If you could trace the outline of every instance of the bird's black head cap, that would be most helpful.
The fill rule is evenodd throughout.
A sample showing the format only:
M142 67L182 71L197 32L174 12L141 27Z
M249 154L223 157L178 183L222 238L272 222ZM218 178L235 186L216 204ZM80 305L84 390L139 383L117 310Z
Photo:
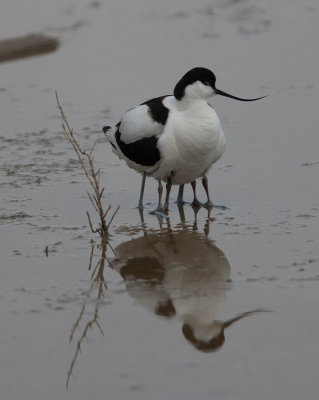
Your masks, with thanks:
M189 85L197 81L199 81L204 84L209 85L213 88L215 88L216 77L212 71L206 68L200 67L196 67L187 72L180 80L176 85L174 91L174 95L177 100L181 100L185 93L185 88Z

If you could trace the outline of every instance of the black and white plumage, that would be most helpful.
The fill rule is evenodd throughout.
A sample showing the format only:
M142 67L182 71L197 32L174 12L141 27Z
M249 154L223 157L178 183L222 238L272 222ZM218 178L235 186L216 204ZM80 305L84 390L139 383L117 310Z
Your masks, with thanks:
M107 138L119 158L124 159L129 167L143 174L143 179L139 205L141 208L146 175L159 180L159 205L157 209L161 209L161 181L167 182L167 189L166 198L163 210L167 212L170 190L172 185L182 185L195 181L198 177L203 177L203 184L210 204L206 174L209 168L221 157L225 150L226 140L217 115L214 109L207 103L207 99L217 94L243 101L252 101L260 99L242 99L228 94L219 90L215 87L216 78L213 72L205 68L197 67L187 72L177 84L174 90L174 94L155 98L141 104L127 111L113 130L108 127L103 128ZM183 185L181 186L178 200L181 201ZM193 183L194 199L196 201L195 185Z

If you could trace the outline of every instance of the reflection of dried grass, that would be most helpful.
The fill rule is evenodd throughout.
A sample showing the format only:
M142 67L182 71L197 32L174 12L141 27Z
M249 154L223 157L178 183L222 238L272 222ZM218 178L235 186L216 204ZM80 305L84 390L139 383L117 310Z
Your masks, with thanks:
M108 229L119 208L119 206L113 214L109 222L106 224L106 217L111 208L111 205L104 211L102 200L104 189L100 187L100 181L101 173L100 169L95 170L93 159L93 152L96 144L95 140L90 150L88 151L82 149L74 134L73 128L71 127L60 103L60 102L56 91L56 99L61 115L63 132L65 137L72 145L77 155L83 170L93 190L93 194L87 193L90 200L96 212L98 213L100 221L97 228L94 230L90 215L87 211L88 220L92 233L98 233L104 239L108 240Z
M83 341L87 338L87 332L95 326L97 326L101 334L104 335L103 330L99 323L99 308L101 304L101 301L104 297L104 290L107 290L107 286L105 281L104 274L107 246L107 242L102 240L100 248L101 252L99 259L92 272L91 279L91 284L86 294L87 299L83 305L77 319L76 320L71 329L69 344L73 341L76 332L79 328L80 324L83 319L86 310L92 299L92 294L97 288L97 297L93 300L94 306L94 312L93 316L85 325L77 342L76 349L69 368L67 375L66 387L68 388L69 383L72 373L80 352ZM88 270L91 272L95 246L93 243L91 250L90 259Z

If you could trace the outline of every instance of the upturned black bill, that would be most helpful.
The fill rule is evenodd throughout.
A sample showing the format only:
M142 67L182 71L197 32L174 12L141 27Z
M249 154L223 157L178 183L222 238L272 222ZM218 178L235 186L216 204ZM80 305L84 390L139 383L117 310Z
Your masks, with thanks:
M254 101L267 97L267 96L258 97L258 98L247 99L236 97L225 92L215 88L215 92L216 94L231 98L236 100L243 101Z

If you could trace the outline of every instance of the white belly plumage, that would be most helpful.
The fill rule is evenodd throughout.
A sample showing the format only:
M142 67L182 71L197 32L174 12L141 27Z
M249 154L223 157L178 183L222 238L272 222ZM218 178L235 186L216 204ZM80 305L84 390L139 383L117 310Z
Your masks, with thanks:
M210 109L210 114L206 121L205 125L185 122L185 129L181 128L182 124L178 120L178 129L174 129L174 120L170 122L158 140L158 144L161 154L161 158L155 170L150 175L157 179L166 181L168 177L171 177L172 183L176 185L185 184L191 182L204 175L207 171L224 153L226 144L225 136L220 126L219 120L213 109ZM199 121L203 121L202 117Z

